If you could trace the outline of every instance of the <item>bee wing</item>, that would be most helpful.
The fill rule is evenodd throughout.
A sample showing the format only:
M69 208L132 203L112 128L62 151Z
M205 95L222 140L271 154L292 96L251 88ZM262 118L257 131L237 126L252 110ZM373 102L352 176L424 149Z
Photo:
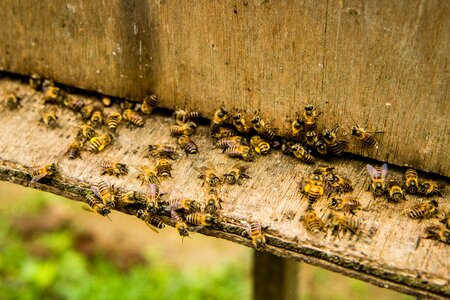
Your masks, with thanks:
M366 167L370 177L373 179L379 177L380 173L372 166L368 164L367 163Z
M93 193L100 199L102 199L102 197L100 192L98 188L99 187L94 186L90 186L92 187L90 188Z
M37 182L41 179L46 176L45 172L44 174L40 174L33 177L32 178L31 182Z
M388 171L388 167L387 164L383 164L381 167L381 177L384 181L385 179Z
M159 233L158 229L154 226L146 222L145 223L150 229L156 233Z
M240 222L243 226L245 230L249 237L250 236L251 238L251 228L250 224L246 221L241 220Z
M202 229L206 227L207 226L201 225L199 226L194 226L188 227L188 230L192 232L197 232Z
M84 204L81 208L86 211L93 212L95 211L89 206L85 205Z

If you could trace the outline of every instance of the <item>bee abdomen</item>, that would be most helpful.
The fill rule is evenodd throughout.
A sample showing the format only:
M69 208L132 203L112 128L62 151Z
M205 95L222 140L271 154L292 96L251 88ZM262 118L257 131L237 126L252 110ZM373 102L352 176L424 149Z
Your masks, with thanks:
M145 122L144 118L136 112L130 109L126 109L123 113L123 118L128 121L134 125L139 127L143 127Z
M122 118L121 114L117 112L112 112L107 118L107 125L110 131L115 132L118 126L122 119Z

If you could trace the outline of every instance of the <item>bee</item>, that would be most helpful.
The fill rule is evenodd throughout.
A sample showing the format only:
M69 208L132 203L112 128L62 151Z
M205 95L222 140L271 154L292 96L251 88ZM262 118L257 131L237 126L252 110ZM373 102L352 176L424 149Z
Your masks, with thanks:
M316 109L312 104L307 104L309 105L306 105L303 113L303 117L304 123L306 130L311 131L315 130L317 126L317 117L322 113L318 113L317 114Z
M146 182L152 183L159 184L159 180L155 171L155 170L147 166L142 165L136 169L141 172L140 173L137 177L138 180L142 180L142 184L144 184Z
M156 168L157 176L164 177L164 178L168 177L172 177L171 174L172 167L170 161L166 158L159 158L157 161Z
M321 165L313 171L313 174L323 175L325 178L329 176L335 174L333 173L335 168L336 167L332 167L325 165Z
M229 137L238 136L239 134L240 133L233 128L229 127L225 127L221 126L222 127L219 127L212 133L212 137L219 139Z
M86 202L89 206L88 207L84 206L82 207L83 209L97 213L103 216L107 216L111 211L103 202L100 198L95 195L92 191L87 191L86 194L85 198Z
M124 205L132 205L142 201L141 200L138 193L135 191L128 191L130 192L123 193L121 194L120 199L121 203Z
M147 205L146 210L149 211L156 211L159 207L159 199L161 194L160 193L158 185L155 183L150 183L147 190L146 197L146 201Z
M215 187L221 184L221 180L217 175L215 171L212 167L201 166L194 169L201 174L197 177L204 180L203 184L206 183L210 186Z
M309 231L316 234L320 232L321 231L325 231L325 225L321 219L319 218L317 214L313 208L309 207L307 210L305 215L303 219L305 228Z
M157 145L149 145L149 154L150 156L161 157L166 157L172 159L174 159L176 152L175 148L171 146L165 145L155 144Z
M191 121L182 125L172 125L170 128L171 135L173 136L188 135L188 136L193 134L194 133L197 126L194 122Z
M330 202L329 205L330 208L339 211L347 211L351 213L353 215L355 215L355 210L357 210L361 208L361 203L354 197L333 197Z
M121 122L122 120L122 116L119 112L115 111L114 111L107 116L107 120L106 121L108 128L111 132L115 132L118 126Z
M407 214L410 218L417 219L428 219L434 217L438 214L439 211L438 206L439 206L437 201L435 200L429 200L431 201L426 201L415 205L410 208L407 212Z
M443 197L442 190L441 192L441 188L437 183L430 181L424 181L420 183L418 189L418 194L426 196L431 196L436 195L440 197Z
M171 213L171 217L172 219L175 223L175 227L177 230L180 236L185 237L189 237L188 227L186 223L184 221L180 213L179 213L174 210L172 210Z
M270 144L259 136L257 134L250 139L250 143L256 152L260 154L265 155L269 153L270 151Z
M87 140L89 140L93 138L96 134L94 128L87 124L83 124L77 128L79 128L79 130L75 139L83 143Z
M10 93L4 98L3 102L3 106L9 109L9 110L13 110L19 107L20 107L20 103L21 97L17 96L17 94L15 93Z
M133 124L134 125L139 127L143 127L145 122L145 119L137 112L130 109L126 109L123 113L122 115L124 120L126 120Z
M57 122L58 117L56 114L56 107L51 107L51 108L45 111L40 120L40 121L48 127L53 129L57 127L60 127Z
M142 113L147 115L152 113L154 109L158 104L159 103L158 99L156 95L149 95L151 96L146 96L143 100L142 105L141 103L140 109Z
M94 111L96 111L97 107L92 103L88 105L86 105L80 109L80 113L81 117L84 121L88 121L91 117Z
M440 225L434 225L426 227L425 231L427 235L425 238L430 239L434 239L445 243L450 244L450 230Z
M341 193L350 192L354 190L354 187L352 185L352 181L347 178L337 175L333 174L329 174L325 177L326 179L328 184L332 187L339 193Z
M343 147L345 143L343 141L339 141L338 142L336 133L325 128L322 132L322 136L323 140L327 146L330 151L331 154L336 155L341 155L343 151Z
M71 143L65 154L67 154L69 159L75 159L79 157L81 158L80 152L83 145L83 143L77 140L75 140L75 141Z
M128 174L129 171L127 165L119 162L113 162L109 160L105 159L101 161L101 175L107 174L108 175L119 177Z
M181 126L182 125L189 122L189 121L200 118L200 113L196 111L187 111L179 109L176 109L173 115L175 119L177 124Z
M63 103L63 101L65 97L66 96L64 91L61 89L57 87L52 86L52 87L47 88L44 93L43 99L43 103L45 104L50 103Z
M405 182L404 187L407 193L415 195L418 191L419 185L418 175L417 172L413 169L407 169L405 173Z
M105 107L109 107L112 105L112 101L111 98L107 97L103 97L102 99L102 103Z
M68 95L64 100L63 102L64 106L72 110L77 112L79 111L86 105L84 101L78 98L71 95Z
M197 146L191 138L187 135L182 135L180 136L179 136L177 141L181 148L188 154L193 154L198 153L198 148Z
M30 76L29 80L29 84L33 89L38 90L39 90L42 84L42 78L39 74L35 73L34 73Z
M142 209L138 210L136 216L147 224L148 227L155 232L158 233L158 229L162 229L166 226L165 225L161 219L158 216L150 214Z
M222 106L221 108L214 113L211 123L210 129L212 134L217 132L216 131L228 120L229 117L229 113L227 109L226 108Z
M320 138L316 136L315 140L314 141L314 147L315 149L319 154L324 156L328 154L328 147L324 141Z
M240 113L237 113L233 116L232 120L232 124L235 126L236 130L242 134L247 134L251 132L252 127L248 126L246 123L244 116Z
M235 165L225 174L224 175L224 181L228 184L233 185L237 183L239 184L237 185L242 185L242 180L250 177L249 175L245 173L249 167L240 165Z
M93 128L99 128L103 123L103 114L102 110L98 109L96 109L92 114L90 118L90 123Z
M241 222L245 225L245 229L247 233L251 239L255 249L264 248L265 246L266 241L262 226L260 221L256 218L252 216L249 218L247 222Z
M216 148L225 149L229 147L234 147L242 145L244 142L245 144L245 138L241 136L233 136L229 137L225 137L220 139L216 142L214 147Z
M216 223L217 223L217 216L207 213L201 212L197 212L199 213L193 213L186 215L186 222L194 225L201 226L210 226Z
M384 133L382 131L378 132L370 132L366 131L366 128L361 127L359 125L353 126L350 133L365 144L371 146L377 146L377 142L374 136L374 134L380 133Z
M247 146L241 145L240 146L236 146L227 148L222 152L224 153L230 157L237 158L241 158L246 161L251 161L255 158L253 149Z
M89 142L88 149L89 151L96 152L100 152L106 147L111 144L113 140L113 136L110 134L103 134L103 135L96 137L91 138Z
M308 199L308 207L312 207L313 204L324 194L324 190L323 183L321 175L314 175L313 177L307 180L305 185L301 188L302 192L307 195Z
M260 135L266 138L271 141L272 141L275 139L276 135L274 131L269 127L265 124L265 123L259 116L255 116L251 121L253 127L256 132Z
M196 212L200 210L200 205L196 200L188 198L177 198L175 199L171 199L167 204L167 209L165 210L172 211L180 211L180 210L184 212Z
M32 176L31 182L37 182L43 178L45 177L49 177L53 176L57 174L59 170L58 166L56 163L52 163L41 167L34 167L30 168L30 172L31 178Z
M289 137L295 140L301 139L300 138L303 133L305 129L305 126L303 118L299 117L298 117L293 121L292 122L288 132Z
M387 164L383 164L380 171L368 164L367 163L366 167L370 177L372 181L368 186L367 191L372 190L374 197L378 197L382 196L385 192L386 184L385 185L385 180L388 170L388 168Z
M390 201L398 202L405 199L405 197L404 192L402 188L397 182L393 181L391 182L389 182L386 187L387 199Z
M307 152L305 148L301 146L302 145L298 143L291 146L291 151L294 156L304 162L308 164L313 164L315 163L315 159L312 155Z
M113 193L113 187L109 184L104 181L102 181L97 185L99 186L91 186L91 191L98 197L99 197L106 206L111 209L115 207L115 201Z
M316 140L317 134L316 135L315 131L307 131L305 137L306 144L311 147L315 147Z
M212 214L216 213L217 211L221 209L221 202L222 202L221 198L219 198L217 189L214 187L207 187L205 194L206 194L206 201L205 211Z
M355 234L359 232L359 228L360 226L358 220L354 217L349 217L342 214L332 213L330 213L328 217L330 221L330 225L332 229L332 233L335 234L339 232L339 231L343 231L344 232L349 231Z

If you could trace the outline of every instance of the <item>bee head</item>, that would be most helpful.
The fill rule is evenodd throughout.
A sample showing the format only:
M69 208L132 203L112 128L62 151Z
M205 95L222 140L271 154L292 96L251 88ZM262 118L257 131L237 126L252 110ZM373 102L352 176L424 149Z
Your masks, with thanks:
M144 210L140 209L139 209L136 214L136 216L139 218L143 218L141 217L145 214Z
M438 207L438 201L433 199L432 201L431 199L431 204L436 207Z

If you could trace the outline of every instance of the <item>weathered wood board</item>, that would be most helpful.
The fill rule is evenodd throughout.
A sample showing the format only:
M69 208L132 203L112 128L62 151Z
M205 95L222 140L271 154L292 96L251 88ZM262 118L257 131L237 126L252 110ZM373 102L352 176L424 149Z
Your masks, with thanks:
M201 229L201 233L247 245L252 245L240 222L252 215L257 216L267 227L267 246L265 250L279 256L300 260L313 264L385 287L420 296L450 297L450 246L431 240L418 240L426 226L435 223L436 219L419 222L408 218L404 215L406 209L420 200L416 197L407 196L407 201L397 204L388 203L382 199L375 200L366 189L369 179L366 173L364 161L344 158L331 162L338 173L351 179L355 184L354 196L358 196L364 208L357 214L363 225L363 233L357 236L343 235L339 238L329 233L315 236L307 232L299 221L307 206L306 198L299 193L298 183L316 167L307 165L276 152L250 163L241 162L251 167L248 172L251 177L241 186L222 186L220 195L223 200L223 222L210 229ZM151 163L145 156L148 144L163 143L176 144L169 133L169 126L174 122L170 116L152 115L143 128L129 128L121 126L114 144L98 155L83 151L82 159L70 160L63 154L75 136L81 119L72 112L61 108L59 112L61 129L51 130L37 123L42 107L40 93L34 94L29 86L3 77L0 81L0 98L8 91L15 90L20 94L28 94L18 111L5 110L1 113L0 132L0 179L62 195L70 199L82 201L84 192L104 179L111 182L117 188L145 193L145 189L136 178L137 172L133 170L128 176L119 179L99 177L99 165L102 159L109 158L135 166ZM167 193L169 198L182 196L203 199L201 183L194 168L211 162L220 174L237 162L223 155L220 150L214 148L206 127L201 125L193 138L199 146L200 154L187 156L183 154L174 163L173 177L162 182L161 191ZM29 166L46 164L57 161L61 169L61 176L37 183L30 183ZM327 201L323 196L315 206L321 218L325 221L328 214ZM400 179L403 171L392 167L388 177ZM442 199L441 206L448 209L448 199ZM114 213L110 216L114 222Z
M349 151L400 165L407 165L450 177L449 100L450 6L449 1L311 1L209 1L181 2L140 0L136 1L63 1L39 2L4 0L0 14L3 26L0 32L0 69L25 74L37 72L63 83L116 96L139 99L151 91L157 94L167 108L196 108L206 116L211 116L215 108L222 103L229 107L242 109L251 114L258 110L274 126L284 130L286 117L292 117L309 102L315 104L323 113L321 121L327 128L339 123L347 136L352 125L369 123L368 130L385 131L380 137L380 148L371 150L352 143Z

